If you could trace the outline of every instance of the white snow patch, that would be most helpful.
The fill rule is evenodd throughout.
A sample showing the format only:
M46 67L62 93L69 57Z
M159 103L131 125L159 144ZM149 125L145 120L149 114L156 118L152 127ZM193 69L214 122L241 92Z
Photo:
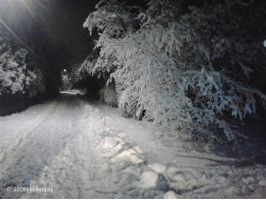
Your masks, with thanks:
M127 149L129 150L125 150L117 155L110 160L113 162L113 163L119 161L129 161L133 163L134 164L138 164L144 161L136 156L138 155L135 155L136 153L137 152L132 149Z
M125 133L121 133L117 135L119 136L119 137L123 139L126 138L126 134Z
M176 193L172 191L168 191L166 194L165 192L164 199L177 199L178 198L176 194L174 194Z
M110 166L107 162L104 162L101 169L103 172L111 173L112 171L111 167Z
M61 91L60 94L65 94L74 95L81 94L83 93L79 90L64 90L66 91Z
M157 179L158 181L158 176L155 172L151 171L146 171L148 172L144 172L141 176L141 179L140 183L142 188L147 189L156 187Z
M116 146L117 145L117 141L112 137L105 137L104 140L103 148L112 148Z
M153 163L155 164L149 164L148 167L150 168L158 174L162 174L166 171L166 167L162 164L158 163Z
M110 149L106 152L104 152L103 155L102 153L103 157L109 158L113 156L123 148L124 143L119 143L119 144L115 146L115 147Z
M126 150L124 151L119 154L113 159L114 161L119 160L129 160L131 155L131 152L128 150Z
M264 177L265 179L264 180L260 180L258 183L258 185L266 187L266 177ZM265 187L265 189L266 189L266 188Z
M143 154L143 150L138 146L135 146L134 149L138 154Z
M143 162L143 160L139 158L135 155L131 155L130 157L130 161L134 164L138 164Z

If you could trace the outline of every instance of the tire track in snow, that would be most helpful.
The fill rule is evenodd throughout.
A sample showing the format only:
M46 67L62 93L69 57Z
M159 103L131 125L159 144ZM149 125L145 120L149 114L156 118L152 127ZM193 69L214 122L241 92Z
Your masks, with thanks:
M86 104L73 96L73 104L62 102L54 115L49 118L32 136L25 141L15 155L16 160L11 163L11 167L24 167L24 169L19 169L19 172L24 173L21 178L12 178L12 174L17 173L17 170L7 172L6 178L10 178L9 182L14 180L18 187L22 185L24 177L28 177L28 181L26 181L26 185L31 186L35 186L47 188L52 187L55 191L52 193L33 193L11 194L3 194L3 197L7 197L12 198L16 197L23 198L83 198L97 196L96 187L98 182L97 178L99 169L103 163L100 157L95 150L94 135L88 126L90 119L85 119L85 113L84 104ZM89 113L95 111L88 106L90 109L85 110ZM47 156L38 158L42 154ZM28 152L30 155L23 158ZM31 172L37 172L32 175ZM59 120L56 124L56 119ZM28 164L28 161L33 162ZM31 167L31 169L26 168Z
M26 176L26 184L41 187L54 187L54 193L41 193L5 194L1 197L46 198L162 198L211 198L246 197L258 188L264 188L266 183L263 179L266 173L265 166L239 167L234 166L234 161L229 159L197 152L176 151L173 146L165 147L152 137L153 132L145 130L136 123L118 116L112 111L107 115L98 108L73 97L60 103L58 110L40 126L21 142L12 154L14 160L10 160L10 165L14 170L7 170L4 178L0 180L10 179L20 186Z
M10 151L6 152L5 153L2 160L0 162L1 165L4 165L4 163L8 156L10 156L16 152L16 151L25 139L26 138L30 137L34 132L35 131L47 120L50 116L51 115L55 112L57 107L58 107L59 103L58 101L56 105L55 105L53 110L49 113L47 115L39 124L30 131L29 132L29 133L24 136L26 137L21 138L14 146Z
M78 100L74 97L63 97L55 102L58 102L51 113L39 124L30 132L27 135L16 147L18 148L6 157L10 158L3 164L5 164L0 181L1 186L3 191L1 192L4 197L18 197L23 195L18 193L9 194L5 193L5 187L12 186L23 186L28 187L32 181L38 177L41 172L62 149L68 144L71 139L76 137L76 129L79 124L77 123L78 117L82 108L80 100Z

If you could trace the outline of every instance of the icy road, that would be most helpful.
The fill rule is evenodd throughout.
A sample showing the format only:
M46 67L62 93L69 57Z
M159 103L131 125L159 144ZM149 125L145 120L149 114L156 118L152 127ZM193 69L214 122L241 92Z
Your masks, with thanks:
M0 118L0 198L262 198L266 198L266 165L246 162L242 159L235 159L197 151L192 151L187 144L165 137L160 137L160 133L149 124L121 117L117 109L108 107L97 103L88 103L71 94L63 94L58 99L31 107L24 112Z

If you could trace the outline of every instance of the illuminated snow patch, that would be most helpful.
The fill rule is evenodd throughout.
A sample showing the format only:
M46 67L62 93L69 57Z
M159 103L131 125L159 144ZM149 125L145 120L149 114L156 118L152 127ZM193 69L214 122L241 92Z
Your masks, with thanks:
M138 164L142 162L143 162L143 160L139 158L135 155L137 153L132 149L128 149L130 150L126 150L116 156L110 160L113 162L120 161L129 161L133 163L134 164Z
M105 137L103 145L103 148L112 148L116 146L117 145L117 141L112 137Z
M151 171L146 171L148 172L144 172L141 176L141 187L145 189L156 187L156 183L158 179L158 175L155 172Z
M138 154L143 154L143 150L138 146L135 146L134 149Z
M176 192L170 191L166 193L165 192L164 199L177 199L177 195L174 193Z
M166 171L166 167L163 165L159 163L156 163L148 165L149 169L150 168L158 174L161 174L165 172Z
M64 94L75 95L80 94L80 90L64 90L66 91L61 91L60 94Z

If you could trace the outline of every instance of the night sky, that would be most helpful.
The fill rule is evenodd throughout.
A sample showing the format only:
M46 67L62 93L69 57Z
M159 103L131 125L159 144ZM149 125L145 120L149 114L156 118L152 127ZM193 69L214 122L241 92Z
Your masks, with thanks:
M28 0L24 1L16 0L1 0L0 5L0 17L21 40L27 47L32 48L37 43L30 36L34 35L36 37L50 48L52 46L57 48L56 55L59 51L58 59L65 60L65 65L69 65L82 62L93 48L93 41L95 37L90 37L88 31L82 26L89 13L93 11L98 0ZM71 66L61 66L67 68Z

